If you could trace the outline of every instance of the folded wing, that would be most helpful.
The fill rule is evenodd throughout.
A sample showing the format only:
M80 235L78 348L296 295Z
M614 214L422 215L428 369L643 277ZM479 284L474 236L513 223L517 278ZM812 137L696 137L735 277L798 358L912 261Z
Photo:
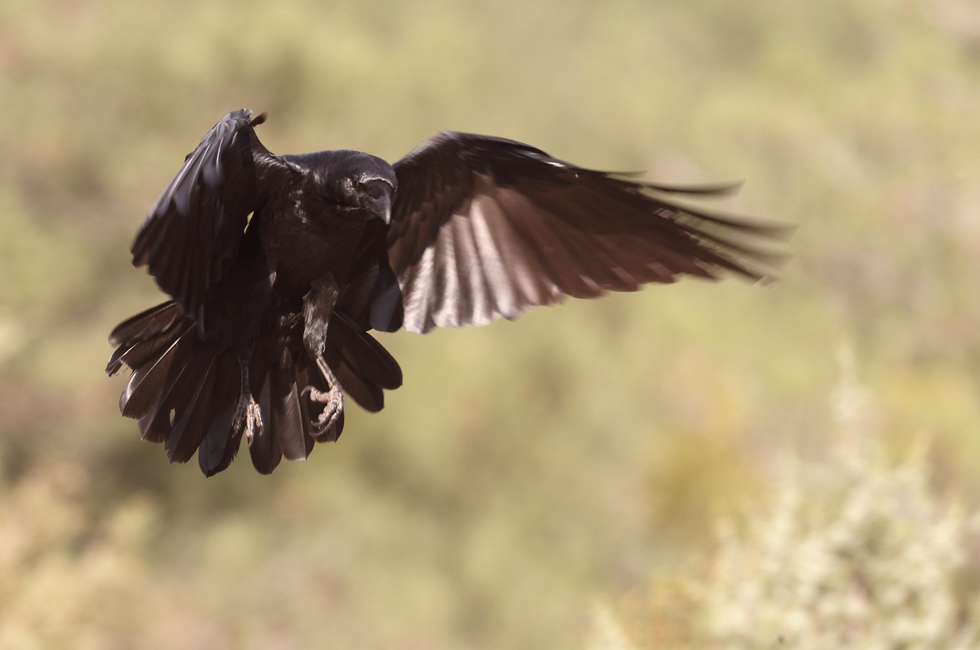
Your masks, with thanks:
M257 139L253 127L264 121L264 114L253 119L251 110L243 109L229 114L214 126L193 152L188 155L181 169L156 202L138 232L132 248L134 266L147 265L161 288L173 297L182 312L196 320L199 328L205 332L205 310L209 289L221 280L234 262L249 214L258 209L287 174L292 173L287 163L269 152Z
M567 296L592 299L608 291L632 291L649 282L670 283L681 273L713 279L726 270L756 280L783 257L757 245L786 233L784 227L711 214L681 205L672 194L721 194L732 188L675 188L639 182L626 176L584 169L551 157L542 151L515 141L446 131L435 136L394 165L398 185L388 237L389 260L404 295L404 328L421 334L435 328L485 324L501 317L514 320L530 307L556 302Z

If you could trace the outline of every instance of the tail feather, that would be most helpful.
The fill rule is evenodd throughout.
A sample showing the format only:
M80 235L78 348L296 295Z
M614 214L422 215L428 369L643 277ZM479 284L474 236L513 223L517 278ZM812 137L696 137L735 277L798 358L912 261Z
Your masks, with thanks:
M311 453L316 441L313 435L313 424L308 406L308 401L305 397L304 394L309 385L310 374L309 369L310 361L308 357L304 352L300 351L297 355L296 362L296 382L295 386L300 414L305 438L306 450L307 457Z
M199 465L205 476L210 477L227 468L237 454L242 436L242 431L234 431L231 426L240 393L239 363L230 349L217 356L215 384L212 395L212 411L213 417L208 430L200 444L198 455Z
M148 414L161 397L172 386L173 370L178 372L183 368L179 362L174 368L174 361L179 358L184 361L182 350L186 350L193 337L193 327L189 325L179 332L162 354L149 360L143 365L136 368L121 396L119 405L121 414L138 420Z
M384 395L381 388L364 377L357 367L350 364L337 349L327 347L325 358L345 392L363 408L370 412L377 412L383 409L384 403Z
M185 415L189 414L197 400L200 385L206 372L210 358L191 351L187 352L179 350L168 374L167 379L159 396L152 405L150 411L140 422L148 421L148 429L143 431L144 439L156 442L167 442L166 448L170 457L174 439L173 434L175 426L181 423L181 434L186 424L181 422ZM195 336L196 330L192 329L181 338ZM195 346L186 345L185 349Z
M253 438L249 448L251 459L256 470L263 474L271 474L281 461L282 453L276 433L275 422L271 416L270 389L270 376L266 373L262 373L262 381L259 391L253 391L253 395L257 393L259 397L258 401L264 424L264 430L256 434Z
M278 367L271 371L271 419L283 456L288 460L304 460L308 457L310 449L307 444L309 427L309 420L304 420L297 387L297 371L289 349L284 347Z
M165 441L165 447L171 462L183 463L191 459L207 433L213 420L212 407L212 398L216 374L216 358L212 356L203 356L207 361L206 368L198 381L191 397L175 404L175 418L170 432ZM185 386L193 384L185 382Z
M142 440L156 444L163 443L169 435L171 427L171 417L169 411L156 408L138 420L138 425Z
M153 357L158 356L172 341L164 335L157 335L145 341L141 341L117 348L107 364L106 369L107 374L111 376L118 372L124 364L130 367L140 367Z
M109 344L115 346L140 341L166 332L181 319L181 312L174 301L168 301L144 311L120 323L109 335Z

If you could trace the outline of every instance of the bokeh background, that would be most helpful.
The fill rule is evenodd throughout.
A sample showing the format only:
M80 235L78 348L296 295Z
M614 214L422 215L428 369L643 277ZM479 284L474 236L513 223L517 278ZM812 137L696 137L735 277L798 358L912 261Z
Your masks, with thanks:
M2 0L0 14L0 646L7 648L576 648L619 619L627 637L599 633L599 644L670 643L635 631L655 575L698 573L717 543L716 522L765 501L791 458L834 472L850 407L861 403L860 435L898 459L922 436L929 438L927 489L956 496L969 510L980 490L980 5L966 0L777 0L405 2ZM377 416L349 405L347 429L337 445L318 446L307 462L282 464L271 478L256 475L245 454L220 476L205 480L195 464L170 466L162 449L140 441L134 422L120 418L115 404L126 379L104 377L108 332L118 321L162 299L151 278L131 267L127 246L150 205L212 123L241 106L270 113L259 137L276 153L352 147L395 161L438 129L463 130L515 138L587 167L642 170L661 182L747 181L728 209L800 226L788 247L794 256L775 286L689 281L591 302L572 302L480 329L378 336L402 363L406 381Z

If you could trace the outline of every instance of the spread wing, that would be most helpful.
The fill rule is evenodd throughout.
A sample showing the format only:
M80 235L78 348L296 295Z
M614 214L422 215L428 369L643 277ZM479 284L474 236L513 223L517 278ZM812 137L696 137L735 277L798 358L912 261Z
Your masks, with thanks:
M194 151L187 156L181 169L161 195L140 228L132 248L134 266L147 265L160 287L174 298L181 311L195 319L201 329L205 329L204 317L208 291L225 276L235 259L249 214L258 209L291 171L287 163L269 152L257 139L253 127L265 121L264 113L253 119L251 110L243 109L229 114L214 126Z
M758 280L784 256L757 248L758 243L786 234L786 228L711 214L681 205L672 194L723 194L731 187L675 188L644 183L620 175L584 169L549 156L542 151L514 141L446 131L435 136L394 165L398 183L388 238L389 260L404 295L404 328L421 334L435 328L485 324L501 317L514 320L530 307L558 302L565 296L593 299L607 291L634 291L647 282L670 283L681 273L714 279L723 270Z

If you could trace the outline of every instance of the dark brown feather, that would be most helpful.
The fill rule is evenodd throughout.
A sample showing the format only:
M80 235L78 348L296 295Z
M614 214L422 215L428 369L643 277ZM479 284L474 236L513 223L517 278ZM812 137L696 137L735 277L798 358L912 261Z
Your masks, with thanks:
M213 417L207 432L201 441L198 454L199 464L205 476L211 476L226 468L237 453L242 433L233 431L231 426L239 395L240 378L237 360L229 349L217 357L215 385L212 396L212 409Z
M251 442L249 449L253 465L257 471L263 474L271 474L281 461L282 453L278 437L276 433L276 421L271 417L270 389L270 378L267 372L256 373L263 380L258 390L253 389L253 394L258 395L258 403L261 410L265 430L256 433Z
M554 303L564 296L595 298L609 291L634 291L647 282L671 282L681 273L715 280L723 270L759 280L784 258L757 245L785 234L787 228L706 212L665 197L667 193L710 196L728 193L732 186L674 187L645 183L624 175L587 170L554 158L542 151L518 142L469 134L441 132L394 165L398 179L398 191L388 235L389 258L404 295L406 329L423 333L437 326L483 325L499 317L514 319L532 306Z
M289 165L266 150L254 134L253 126L262 122L265 117L251 118L251 111L244 109L231 113L215 125L194 151L189 154L177 175L158 199L138 232L132 248L134 266L147 265L161 288L172 296L183 313L193 317L202 331L206 331L206 300L210 289L224 277L236 257L249 214L260 208L285 177L294 173Z
M172 301L167 301L142 312L122 322L113 329L109 336L109 343L114 346L137 341L160 334L170 329L180 316L176 303Z
M212 356L209 363L199 379L195 382L188 377L184 385L197 385L192 395L184 401L174 403L175 417L171 430L165 441L165 447L171 462L182 463L189 461L197 450L213 422L212 398L216 375L216 360Z
M182 352L192 345L192 330L189 325L180 335L160 356L141 367L134 372L121 396L119 405L121 414L127 417L141 419L150 411L172 384L174 377L172 370L176 370L178 375L182 367L180 360L176 365L174 361L180 359Z
M278 368L271 373L271 405L273 428L276 433L283 456L288 460L302 460L308 458L308 452L296 380L297 372L289 349L283 349Z

